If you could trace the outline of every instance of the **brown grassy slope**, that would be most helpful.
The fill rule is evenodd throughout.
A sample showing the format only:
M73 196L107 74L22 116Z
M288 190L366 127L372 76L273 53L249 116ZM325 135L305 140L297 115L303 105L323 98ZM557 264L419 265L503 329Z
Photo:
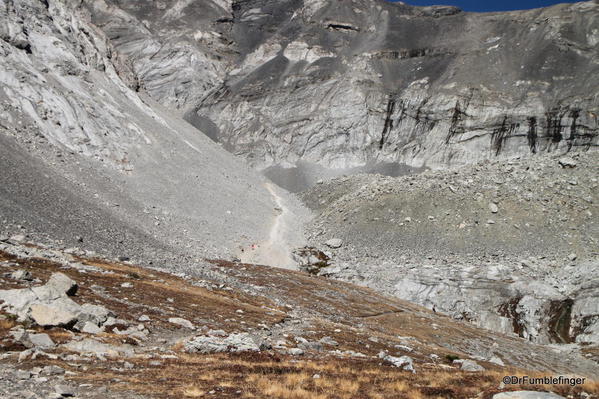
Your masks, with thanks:
M284 321L299 318L305 322L301 335L313 341L325 336L333 337L340 345L334 349L358 351L370 357L363 359L340 359L327 352L314 352L295 358L271 351L258 354L193 355L182 353L174 347L176 358L162 359L148 347L145 351L152 357L138 356L127 359L114 358L101 362L83 358L74 363L39 359L22 363L22 367L54 363L73 371L73 381L107 386L113 389L143 393L154 398L216 397L223 398L339 398L448 398L489 397L497 391L503 375L534 373L522 369L542 370L544 375L573 367L558 355L552 355L545 349L513 337L502 336L455 321L409 303L380 295L368 289L291 271L217 261L213 262L213 270L225 274L234 284L225 287L220 281L202 282L203 287L195 286L196 281L183 279L163 272L95 259L78 259L93 268L84 272L44 259L21 259L0 251L0 262L9 261L16 265L1 268L7 272L24 268L44 282L55 271L64 272L81 285L75 301L101 304L118 313L119 317L133 322L144 313L152 319L146 325L152 333L146 346L154 345L153 336L181 335L181 330L168 322L168 317L185 317L200 326L229 331L254 331L271 328ZM483 352L491 350L512 366L505 369L483 362L488 371L481 373L468 373L451 366L446 356L470 357L469 353ZM396 355L409 355L415 359L418 372L414 375L383 363L375 356L382 349ZM589 383L583 387L524 387L528 389L550 390L577 398L582 391L599 395L598 384ZM10 319L0 322L0 352L21 350L6 339L8 329L16 323ZM61 328L47 331L57 342L67 342L72 334ZM132 343L124 337L105 332L99 338L111 343ZM0 290L27 286L0 276ZM405 344L407 338L413 352L393 348L399 343ZM122 367L124 359L135 366L131 369ZM246 294L239 286L256 288ZM433 353L441 357L436 362L428 356ZM131 283L133 288L121 288L122 283ZM14 356L5 361L16 361Z

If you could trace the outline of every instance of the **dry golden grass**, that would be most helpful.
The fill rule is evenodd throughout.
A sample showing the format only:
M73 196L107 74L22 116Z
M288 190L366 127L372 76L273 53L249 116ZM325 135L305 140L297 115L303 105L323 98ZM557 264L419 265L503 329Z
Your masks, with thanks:
M466 324L460 324L412 305L382 297L367 290L298 273L246 265L251 274L242 281L269 287L267 297L246 295L238 292L197 287L184 280L167 274L123 264L81 259L81 261L112 273L89 272L82 274L45 260L18 260L0 252L0 259L9 258L44 281L55 271L66 273L81 284L76 301L101 304L123 316L135 321L143 311L152 319L149 329L175 330L166 320L170 317L210 320L202 325L229 331L239 328L240 315L236 310L243 309L243 321L251 328L280 322L287 311L274 305L275 292L298 301L294 305L314 314L312 339L316 340L326 335L338 341L340 350L352 349L372 356L396 343L398 335L415 337L419 342L413 355L417 363L418 374L414 374L383 364L376 358L339 360L320 352L318 360L311 360L310 354L300 360L273 353L256 353L201 355L181 353L182 344L171 348L177 352L178 359L165 359L160 366L151 365L149 360L140 358L126 360L136 366L131 370L123 370L117 358L104 362L73 364L53 362L74 373L68 377L76 382L100 385L127 392L137 392L156 399L205 398L234 399L453 399L475 398L488 399L497 393L503 375L523 375L523 370L491 370L481 373L467 373L447 366L427 364L427 353L463 355L444 351L439 343L479 337L488 338L484 332ZM570 395L578 399L581 390L599 396L599 383L590 381L582 387L509 387L553 391L566 397ZM48 330L55 343L68 340L70 333L60 329ZM93 284L103 286L114 300L99 296L90 289ZM14 326L14 321L0 319L0 334ZM108 332L100 336L109 342L123 340L122 336ZM48 359L24 362L19 367L42 366ZM127 307L121 300L126 296L130 301L143 306ZM133 288L126 290L119 289L122 282L133 282ZM220 263L235 274L239 265ZM364 344L365 336L375 336L380 341ZM151 307L166 304L160 312L152 313ZM443 327L436 330L429 328L432 321ZM352 327L359 322L364 326L359 330ZM238 319L229 324L225 319Z
M0 330L8 330L15 326L16 324L14 320L7 319L5 320L0 320Z
M172 399L183 397L207 397L254 399L258 398L293 399L459 399L478 397L488 399L500 391L498 387L504 374L524 375L522 370L492 371L477 373L464 372L457 369L449 370L431 365L420 367L416 375L370 360L349 360L327 359L320 361L306 359L299 361L288 358L261 354L223 354L208 356L186 354L177 360L169 361L161 367L148 367L145 360L137 360L135 369L120 373L112 371L109 364L106 369L92 368L72 378L77 381L94 381L98 384L103 384L115 378L123 381L119 389L147 394L157 398ZM599 383L589 382L582 387L554 386L512 386L513 390L524 389L528 390L553 391L565 397L572 395L577 398L582 390L591 394L599 394ZM540 376L540 373L524 373L531 376ZM321 378L313 378L314 374L319 374Z

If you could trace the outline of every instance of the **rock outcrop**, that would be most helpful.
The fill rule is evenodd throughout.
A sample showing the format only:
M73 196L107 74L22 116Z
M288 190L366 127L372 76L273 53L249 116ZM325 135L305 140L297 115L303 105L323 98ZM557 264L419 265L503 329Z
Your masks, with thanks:
M454 7L416 7L379 0L363 0L350 2L274 0L182 2L178 1L121 3L110 0L86 0L82 5L93 24L104 31L117 53L129 61L138 84L156 100L179 111L192 124L233 153L240 154L286 188L298 190L315 183L320 177L361 170L397 174L423 167L436 168L473 163L481 160L596 147L599 142L598 102L594 88L598 83L599 4L590 1L519 12L482 14L465 13Z
M158 42L158 37L146 42L139 36L149 32L148 28L136 23L116 6L101 1L88 3L92 9L83 8L81 2L66 0L9 0L0 3L0 169L11 171L0 175L0 232L15 236L25 229L36 237L82 246L108 256L137 259L148 264L162 260L233 256L240 248L268 238L275 204L262 176L221 148L174 112L181 93L189 93L194 102L205 91L219 84L223 70L209 66L218 56L209 56L192 46L182 47ZM217 18L224 12L214 3L202 2L200 15L187 15L189 24ZM180 24L182 20L174 7L169 15L172 26ZM145 15L143 4L125 2ZM110 30L118 22L131 28L127 30ZM123 47L137 40L140 46L127 51ZM163 102L167 108L154 101L148 94ZM195 77L189 84L177 82ZM187 69L185 61L197 62ZM195 42L191 30L187 38ZM165 15L164 7L155 14ZM215 11L206 14L206 6Z

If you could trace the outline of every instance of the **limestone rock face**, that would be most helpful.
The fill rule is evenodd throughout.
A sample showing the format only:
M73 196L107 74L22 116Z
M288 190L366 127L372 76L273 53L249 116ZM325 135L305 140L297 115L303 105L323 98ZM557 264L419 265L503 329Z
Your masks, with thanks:
M274 210L271 195L264 186L264 179L243 161L232 156L182 118L186 104L196 104L206 92L220 86L229 62L235 58L234 47L216 25L226 27L232 11L231 1L194 1L135 2L49 0L0 1L0 169L12 171L0 176L2 232L20 224L34 237L43 235L70 245L84 244L87 248L108 256L143 260L147 264L161 260L230 256L241 246L267 239ZM251 213L245 209L251 203Z
M122 2L85 0L93 22L106 32L119 53L127 55L142 86L158 101L183 110L187 120L234 153L242 155L259 168L298 166L302 162L327 168L344 169L390 163L433 168L477 162L486 159L594 147L598 145L598 103L593 89L598 83L599 4L584 2L535 10L497 14L470 14L453 7L416 7L376 0L363 0L351 2L275 0L200 2Z

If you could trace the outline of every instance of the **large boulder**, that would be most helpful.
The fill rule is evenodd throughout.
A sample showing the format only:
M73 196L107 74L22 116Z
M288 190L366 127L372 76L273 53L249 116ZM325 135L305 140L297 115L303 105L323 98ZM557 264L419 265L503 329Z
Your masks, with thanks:
M234 352L259 352L264 345L258 342L253 336L248 333L235 333L225 337L210 336L212 335L198 336L190 340L185 343L185 351L192 353L205 353Z
M78 286L75 281L61 273L54 273L45 285L31 288L8 290L0 291L0 306L10 313L16 315L20 321L31 321L38 325L45 327L72 327L81 330L88 322L101 327L109 318L115 316L112 312L101 306L89 304L80 305L69 297L76 294Z
M36 324L45 327L51 327L55 326L62 327L70 327L77 321L77 315L64 307L61 307L59 303L54 304L34 304L31 306L30 317Z

